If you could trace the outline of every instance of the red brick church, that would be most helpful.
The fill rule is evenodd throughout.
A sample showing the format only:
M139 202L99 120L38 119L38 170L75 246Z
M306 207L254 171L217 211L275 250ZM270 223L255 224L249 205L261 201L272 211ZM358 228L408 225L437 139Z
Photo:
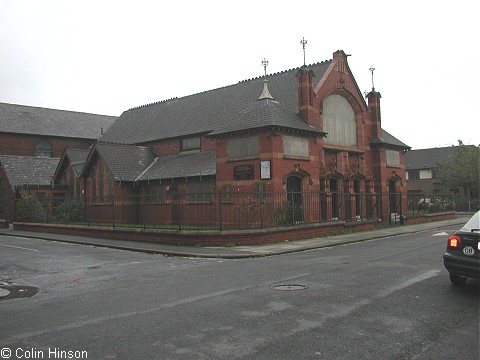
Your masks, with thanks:
M406 193L404 153L410 148L384 130L381 123L380 94L373 89L364 98L348 65L346 54L342 50L334 52L332 59L318 63L240 82L236 84L180 98L175 98L127 110L112 124L88 154L81 176L81 195L94 200L95 204L109 203L111 196L136 195L149 204L171 204L175 193L191 194L182 201L186 204L219 202L213 194L220 194L222 203L232 202L232 197L242 193L254 194L255 201L265 201L266 194L276 194L303 207L302 218L313 220L383 218L401 209L395 194ZM55 182L61 184L74 184L75 172L69 171L68 156L63 156L55 175ZM310 203L310 198L322 193L327 197L324 203ZM336 194L353 194L342 201ZM78 188L70 194L80 194ZM367 195L360 199L359 194ZM367 204L373 201L378 205Z

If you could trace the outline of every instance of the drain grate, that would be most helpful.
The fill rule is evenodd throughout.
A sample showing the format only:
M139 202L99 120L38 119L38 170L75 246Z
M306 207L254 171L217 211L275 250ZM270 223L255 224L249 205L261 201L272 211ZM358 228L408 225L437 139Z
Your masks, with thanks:
M278 285L274 286L273 287L274 290L285 291L296 291L308 289L308 286L296 284L286 284L282 285Z

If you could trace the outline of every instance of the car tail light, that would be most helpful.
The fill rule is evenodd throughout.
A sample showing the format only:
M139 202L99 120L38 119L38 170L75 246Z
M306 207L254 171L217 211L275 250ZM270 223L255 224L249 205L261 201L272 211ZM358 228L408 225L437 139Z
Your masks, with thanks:
M460 246L460 241L461 241L460 237L456 235L452 235L448 240L448 246L454 248L456 248Z

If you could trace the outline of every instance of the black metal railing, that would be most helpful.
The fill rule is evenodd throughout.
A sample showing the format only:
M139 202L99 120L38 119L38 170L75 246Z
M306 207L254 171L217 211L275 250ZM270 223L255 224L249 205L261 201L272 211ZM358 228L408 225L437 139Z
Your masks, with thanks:
M387 220L391 223L403 223L403 217L455 210L455 203L452 194L430 196L419 194L412 195L403 194L316 192L245 192L188 194L184 193L170 193L160 198L151 198L147 196L115 196L100 198L66 198L51 205L45 204L36 205L30 200L26 206L22 197L14 201L14 221L105 226L112 227L133 227L158 229L197 230L258 229L263 228L337 221ZM8 211L6 205L4 212Z

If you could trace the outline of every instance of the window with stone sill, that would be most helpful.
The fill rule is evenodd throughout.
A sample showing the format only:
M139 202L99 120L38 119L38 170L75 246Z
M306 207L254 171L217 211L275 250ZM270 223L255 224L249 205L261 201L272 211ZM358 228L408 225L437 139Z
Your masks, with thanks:
M201 179L192 179L187 181L187 195L188 203L192 204L193 203L213 203L213 194L214 180L211 178L203 178Z
M258 135L253 135L251 136L245 136L236 138L232 138L228 140L227 144L228 152L228 156L230 159L241 158L257 157L259 153Z
M308 158L309 154L308 147L308 139L306 138L294 136L289 136L285 135L283 138L284 156L289 157L295 157Z
M189 152L200 151L200 137L198 136L196 137L190 137L181 139L180 150L182 152Z
M400 155L399 151L391 150L386 150L386 158L387 166L392 167L400 167Z

